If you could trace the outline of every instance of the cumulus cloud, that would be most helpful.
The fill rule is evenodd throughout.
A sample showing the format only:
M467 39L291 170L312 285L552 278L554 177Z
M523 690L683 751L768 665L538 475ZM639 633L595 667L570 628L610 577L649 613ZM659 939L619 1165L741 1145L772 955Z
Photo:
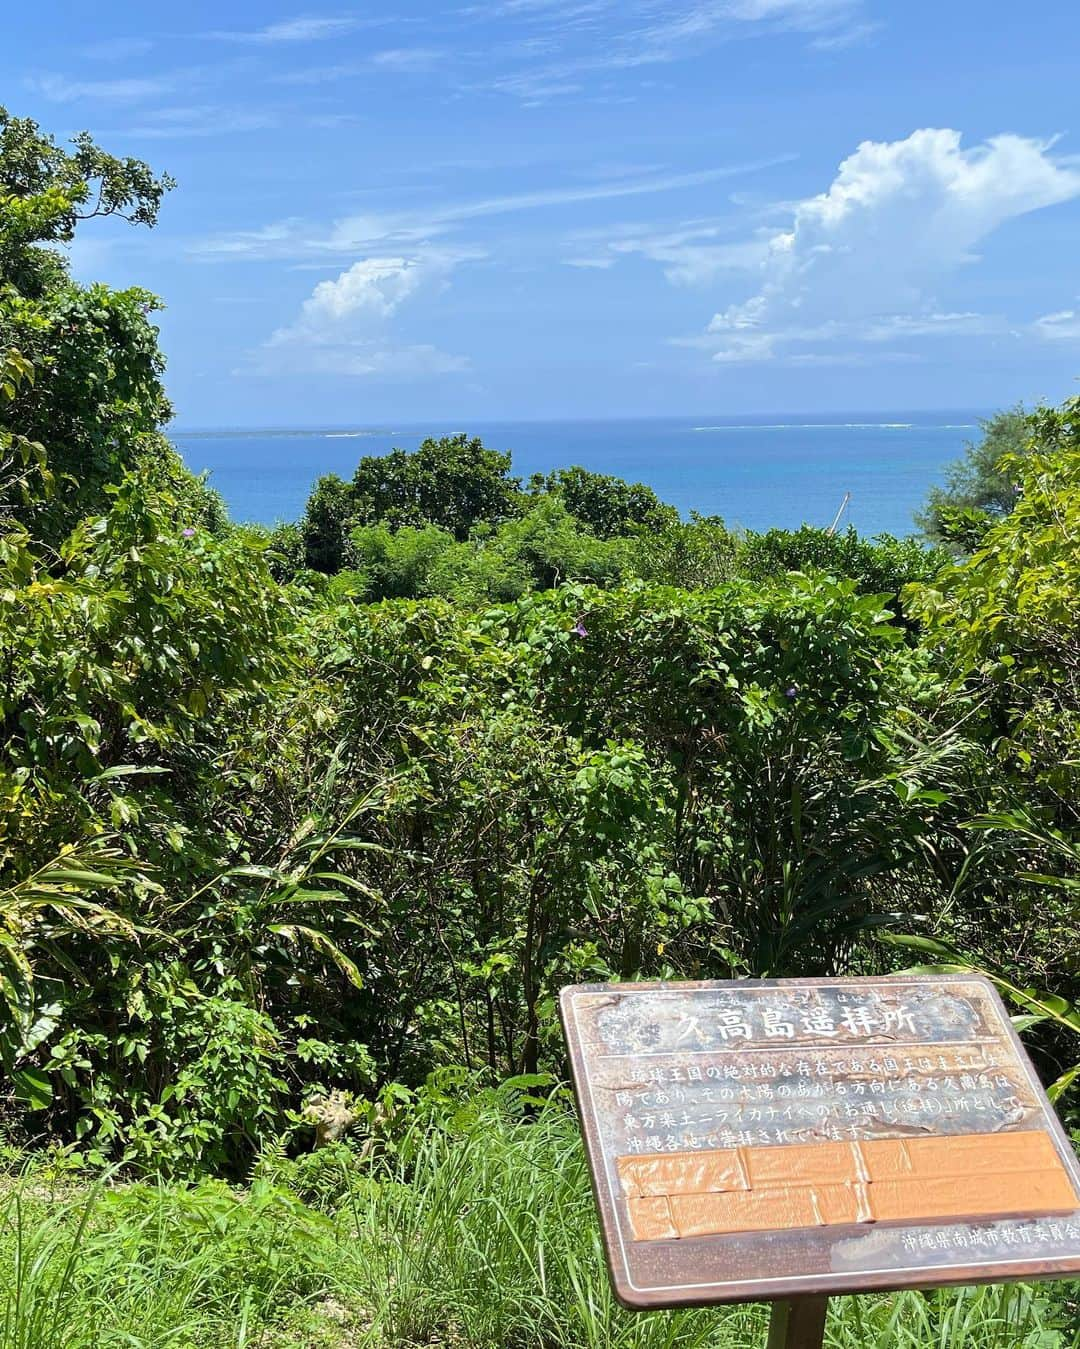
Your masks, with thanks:
M373 256L358 260L336 277L318 283L292 323L276 330L258 352L252 369L258 374L327 373L356 376L410 377L425 374L445 374L466 370L469 361L425 343L396 343L389 331L389 322L407 302L423 291L434 292L446 285L451 270L470 255L428 250L411 256Z
M370 315L382 318L390 317L408 297L415 292L437 267L430 258L374 257L360 260L344 271L336 279L320 282L303 306L299 326L322 331L328 323L335 324L357 315Z
M843 337L864 340L992 328L999 321L972 313L941 313L934 293L949 276L976 259L978 245L1008 219L1080 196L1080 169L1075 162L1051 155L1052 143L1011 135L1000 135L979 146L963 149L959 131L925 128L895 143L864 142L843 163L828 190L796 204L791 227L769 236L757 262L758 288L750 297L715 313L708 330L716 339L716 361L766 360L786 345Z

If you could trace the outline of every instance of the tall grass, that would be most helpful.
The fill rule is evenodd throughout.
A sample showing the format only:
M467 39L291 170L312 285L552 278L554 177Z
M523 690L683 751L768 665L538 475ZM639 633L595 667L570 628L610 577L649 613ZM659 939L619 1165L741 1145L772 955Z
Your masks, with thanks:
M340 1271L341 1285L372 1313L365 1344L459 1344L472 1349L525 1349L741 1349L766 1343L768 1311L759 1306L643 1314L627 1312L614 1301L606 1275L584 1158L573 1123L561 1112L549 1109L526 1127L489 1108L458 1126L419 1132L378 1184L350 1190L348 1201L357 1240L348 1266ZM975 1289L834 1300L826 1340L835 1349L983 1349L1073 1349L1080 1344L1078 1305L1061 1285Z
M219 1183L50 1185L39 1168L7 1182L0 1201L0 1349L351 1349L425 1345L472 1349L742 1349L765 1344L767 1308L755 1306L634 1315L617 1306L609 1289L582 1152L573 1122L556 1107L524 1123L494 1095L416 1124L375 1161L343 1143L291 1161L278 1152L265 1157L249 1187L237 1192ZM1080 1286L1045 1284L834 1300L827 1329L827 1345L838 1349L1080 1349Z
M67 1199L48 1192L31 1175L15 1188L0 1206L0 1349L103 1349L104 1345L186 1349L254 1345L259 1328L280 1321L286 1311L321 1288L323 1260L334 1245L335 1224L286 1191L262 1184L236 1196L215 1182L196 1187L129 1185L110 1189L102 1184Z

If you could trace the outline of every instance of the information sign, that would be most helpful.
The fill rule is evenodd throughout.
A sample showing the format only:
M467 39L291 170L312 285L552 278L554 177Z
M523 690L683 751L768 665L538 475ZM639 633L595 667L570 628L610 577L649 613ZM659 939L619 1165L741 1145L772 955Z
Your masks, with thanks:
M978 976L927 975L886 978L583 985L563 990L561 1008L611 1277L619 1299L630 1308L821 1297L841 1293L1068 1275L1080 1272L1080 1167L992 984Z

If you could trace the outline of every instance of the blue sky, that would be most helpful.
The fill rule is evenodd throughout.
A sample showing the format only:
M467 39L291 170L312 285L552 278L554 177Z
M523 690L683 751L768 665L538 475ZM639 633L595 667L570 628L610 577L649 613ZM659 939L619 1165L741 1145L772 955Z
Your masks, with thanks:
M110 223L88 226L72 253L78 276L149 287L167 301L161 324L179 425L362 425L389 419L440 420L979 407L1068 396L1080 374L1080 107L1076 86L1080 9L1074 0L980 0L418 0L308 9L277 3L156 6L113 0L104 5L25 4L6 22L0 74L3 101L64 137L87 127L112 151L142 157L179 179L153 234Z

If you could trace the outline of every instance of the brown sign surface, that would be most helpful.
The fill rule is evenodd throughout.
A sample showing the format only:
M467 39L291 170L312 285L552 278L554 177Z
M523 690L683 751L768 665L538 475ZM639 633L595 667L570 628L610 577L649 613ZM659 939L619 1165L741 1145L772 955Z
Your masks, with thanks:
M1080 1167L990 982L975 976L926 975L890 978L588 985L563 989L561 1008L612 1281L622 1303L642 1308L1068 1275L1080 1272Z

